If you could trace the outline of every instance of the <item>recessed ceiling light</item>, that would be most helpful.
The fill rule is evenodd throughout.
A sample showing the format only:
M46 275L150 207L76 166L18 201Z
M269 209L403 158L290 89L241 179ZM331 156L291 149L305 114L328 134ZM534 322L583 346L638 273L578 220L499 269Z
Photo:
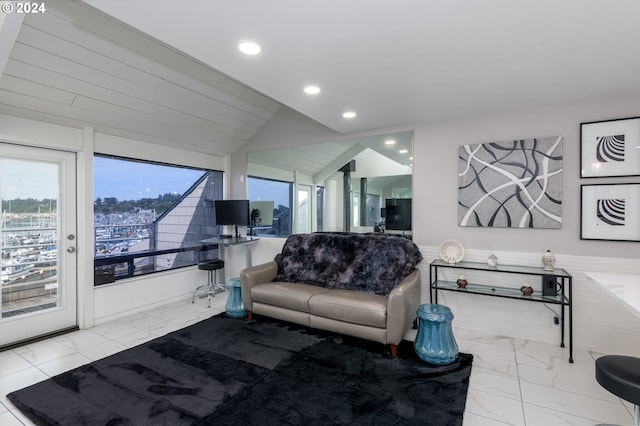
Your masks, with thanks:
M386 140L385 143L387 145L392 145L396 143L396 141L394 140Z
M243 53L249 55L255 55L260 53L261 52L261 48L257 43L249 41L243 41L238 45L238 49Z
M409 160L413 161L413 157L411 157L413 156L409 157Z
M313 95L320 93L320 88L317 86L316 86L310 85L312 86L307 86L304 88L304 92L308 94Z
M342 114L343 117L349 119L356 117L356 113L352 111L347 111Z
M398 151L400 152L399 153L403 154L408 153L408 150L406 149L402 149Z

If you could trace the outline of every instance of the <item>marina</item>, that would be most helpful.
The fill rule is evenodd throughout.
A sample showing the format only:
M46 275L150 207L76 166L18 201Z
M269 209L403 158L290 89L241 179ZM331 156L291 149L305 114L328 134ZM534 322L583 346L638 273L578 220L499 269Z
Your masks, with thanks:
M56 233L57 225L57 217L55 213L14 214L3 212L0 236L1 255L0 262L0 280L2 287L2 318L10 317L14 315L57 306L57 273L58 253L57 249L58 241Z
M16 258L9 262L3 263L3 264L0 276L3 285L6 283L10 283L12 279L18 278L26 275L33 270L35 264L27 261L21 258Z

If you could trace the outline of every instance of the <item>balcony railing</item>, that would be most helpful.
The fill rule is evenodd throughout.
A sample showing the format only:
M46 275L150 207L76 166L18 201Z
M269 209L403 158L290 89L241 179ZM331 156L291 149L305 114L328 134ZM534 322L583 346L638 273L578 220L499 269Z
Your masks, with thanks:
M194 243L175 248L156 250L143 250L135 252L124 252L99 256L94 258L94 286L112 283L119 279L128 278L160 271L180 268L194 265L201 261L218 257L218 244L206 244ZM166 259L171 258L171 263L166 266L162 264L162 256Z

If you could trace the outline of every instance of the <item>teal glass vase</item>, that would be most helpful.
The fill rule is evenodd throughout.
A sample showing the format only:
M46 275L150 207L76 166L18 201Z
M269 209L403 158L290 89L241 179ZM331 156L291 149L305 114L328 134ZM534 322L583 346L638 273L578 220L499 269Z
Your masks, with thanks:
M244 307L242 299L241 286L239 278L233 278L229 280L227 285L228 289L228 293L225 308L226 315L229 317L238 318L243 318L247 316L247 313Z

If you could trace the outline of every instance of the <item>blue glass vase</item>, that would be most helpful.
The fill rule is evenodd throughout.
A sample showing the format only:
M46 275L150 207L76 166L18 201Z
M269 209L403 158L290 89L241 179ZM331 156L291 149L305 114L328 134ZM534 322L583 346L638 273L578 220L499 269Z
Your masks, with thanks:
M458 358L458 347L453 335L452 326L452 321L454 317L451 311L447 306L436 304L425 304L419 306L417 311L418 323L418 330L414 344L415 351L419 358L428 363L438 365L445 365L453 363Z
M225 312L228 317L239 318L247 317L247 313L244 307L242 299L241 286L239 278L233 278L229 280L227 285L228 289L228 293L227 300L225 307Z

